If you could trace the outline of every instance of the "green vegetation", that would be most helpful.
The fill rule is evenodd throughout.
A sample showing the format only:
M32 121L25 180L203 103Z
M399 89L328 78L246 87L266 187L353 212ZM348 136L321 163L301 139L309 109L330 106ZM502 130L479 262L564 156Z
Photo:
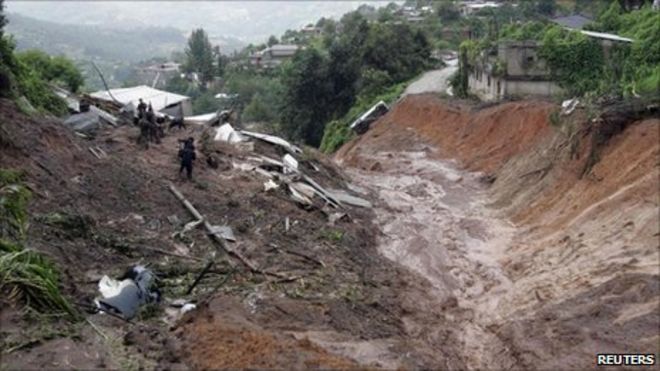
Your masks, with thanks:
M71 60L63 56L50 56L42 51L38 50L30 50L17 53L16 56L19 62L24 64L32 70L39 74L41 79L54 84L62 86L72 92L78 92L84 83L82 75Z
M320 146L320 150L326 153L331 153L337 150L345 143L354 137L354 133L348 126L367 110L377 103L382 100L389 105L396 101L401 94L405 89L407 82L403 82L392 86L384 90L383 94L373 97L358 97L356 104L341 118L330 122L326 127L322 141Z
M660 36L660 12L654 11L648 5L642 9L626 12L617 0L612 2L590 27L593 31L608 32L633 39L633 44L619 43L609 48L603 47L598 39L592 38L576 31L567 30L557 25L541 21L531 21L523 23L511 23L502 27L496 35L490 35L479 42L467 41L461 45L461 56L465 58L468 68L459 71L460 76L455 76L453 82L454 90L461 95L466 93L467 72L476 61L481 52L494 48L497 43L509 40L533 40L539 42L539 56L545 60L554 77L569 96L598 95L631 96L636 95L651 96L660 94L660 44L658 40Z
M28 226L27 204L30 198L30 193L21 182L23 176L15 171L0 169L0 292L12 301L23 305L27 308L42 313L47 313L74 319L76 315L76 311L61 293L59 289L59 275L54 265L40 253L23 247Z
M75 90L79 88L83 82L82 77L70 61L64 57L50 57L40 51L33 51L22 53L15 53L15 43L0 30L0 97L17 98L24 96L35 109L57 115L61 115L67 112L66 103L53 93L49 83L57 84L61 83ZM0 13L3 17L0 21L0 26L6 23L3 13L3 5L0 0Z
M200 79L205 83L212 80L215 72L214 69L214 61L213 48L205 31L200 28L193 31L190 37L185 51L186 57L186 62L184 69L188 72L198 72L200 75Z
M426 31L407 22L389 21L404 19L394 13L395 6L384 7L380 12L365 4L356 11L345 14L339 22L322 17L316 24L317 32L289 30L280 37L273 36L263 45L250 45L229 61L211 58L212 48L203 30L195 30L190 37L184 64L190 72L207 75L200 85L182 77L176 77L167 82L167 90L192 96L194 113L204 113L223 108L234 108L240 110L244 121L268 124L271 131L316 147L325 139L324 150L334 150L348 138L348 130L339 123L345 123L384 97L389 101L390 96L399 94L402 82L410 79L429 66L432 43ZM291 59L276 67L260 68L249 63L249 55L279 42L296 44L302 47ZM213 97L220 92L232 95L233 99L223 102ZM325 134L326 126L332 122L331 134ZM368 22L382 16L386 21Z
M0 290L9 300L22 303L28 308L40 312L74 318L76 313L72 306L61 293L58 286L59 280L59 275L53 264L39 253L29 249L10 248L10 245L2 244L0 254L0 274L2 279L0 283Z

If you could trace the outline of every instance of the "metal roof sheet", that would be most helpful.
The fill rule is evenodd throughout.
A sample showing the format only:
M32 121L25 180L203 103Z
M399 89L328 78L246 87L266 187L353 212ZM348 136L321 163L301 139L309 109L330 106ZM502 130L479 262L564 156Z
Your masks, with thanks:
M155 111L159 111L171 105L190 99L189 97L156 89L144 85L127 88L111 89L110 92L114 98L124 105L131 103L135 106L137 106L141 97L146 104L150 103ZM107 90L103 90L89 94L92 97L108 101L114 101Z

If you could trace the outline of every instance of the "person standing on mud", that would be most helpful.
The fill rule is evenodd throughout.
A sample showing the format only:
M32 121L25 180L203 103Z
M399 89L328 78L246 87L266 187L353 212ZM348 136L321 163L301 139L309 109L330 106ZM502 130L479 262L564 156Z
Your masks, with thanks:
M155 122L155 117L152 105L149 102L148 108L146 111L146 118L149 123Z
M151 131L149 122L143 117L138 120L138 125L140 130L140 134L138 138L138 145L143 145L145 149L148 149L149 145L150 137L150 133Z
M142 98L139 99L139 103L137 106L138 116L138 120L144 117L147 109L147 105L143 102Z
M190 137L183 143L183 148L179 150L179 154L178 155L181 161L179 177L185 168L186 171L187 179L192 181L192 172L193 162L196 158L194 143L194 138Z

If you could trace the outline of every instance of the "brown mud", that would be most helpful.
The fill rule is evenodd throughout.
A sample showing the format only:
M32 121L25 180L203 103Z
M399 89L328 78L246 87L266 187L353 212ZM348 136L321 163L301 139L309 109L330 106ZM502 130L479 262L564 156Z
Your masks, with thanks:
M346 190L372 201L374 209L345 208L349 217L332 224L323 210L300 208L282 188L264 192L264 177L245 166L256 153L271 156L282 155L270 147L247 148L216 144L199 152L192 183L178 178L177 140L191 135L199 141L206 134L199 127L169 133L162 143L143 151L135 143L137 129L131 126L105 130L93 140L80 139L54 120L22 115L11 102L0 100L0 167L22 169L33 195L27 245L49 256L62 271L62 291L75 302L91 300L101 275L119 276L131 263L149 264L159 275L165 298L181 298L215 247L200 228L187 233L184 238L172 237L191 217L165 187L172 181L212 224L230 224L239 240L231 246L263 269L297 278L286 282L219 262L190 297L199 307L179 318L166 303L152 311L144 311L131 324L100 314L86 314L86 321L74 324L21 313L17 304L4 302L1 312L2 363L7 369L98 368L288 368L579 369L594 367L596 353L658 353L658 268L659 206L658 193L659 119L634 121L601 148L599 159L585 177L582 171L590 153L590 132L582 130L583 112L556 128L547 119L556 106L545 102L527 101L507 103L481 109L424 95L406 97L364 135L345 145L336 156L336 164L311 151L303 155L321 169L311 175L323 186ZM52 212L82 217L84 227L73 230L47 222ZM87 148L101 147L109 156L98 160ZM204 161L211 154L221 165L212 169Z
M622 132L610 138L600 153L600 159L585 176L584 170L592 149L592 132L583 112L577 112L554 128L548 118L555 108L549 103L529 101L506 103L482 109L446 102L430 95L407 97L368 132L342 148L336 156L339 163L354 167L349 173L362 186L371 188L382 200L375 211L384 234L378 241L384 255L416 271L433 283L440 296L456 296L459 315L443 311L443 317L455 319L461 335L462 356L468 368L500 369L505 368L580 369L595 367L596 353L658 353L660 317L659 253L660 223L658 194L660 143L660 120L653 118L630 122Z

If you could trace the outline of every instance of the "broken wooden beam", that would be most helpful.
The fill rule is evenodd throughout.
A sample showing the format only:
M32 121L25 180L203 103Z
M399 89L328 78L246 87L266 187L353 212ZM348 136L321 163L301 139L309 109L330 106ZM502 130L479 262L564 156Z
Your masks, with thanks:
M265 273L259 269L239 252L232 249L227 245L222 237L202 215L178 190L173 184L169 184L169 189L175 196L193 216L195 219L203 221L203 225L211 239L219 245L225 253L237 259L252 271L258 273Z

